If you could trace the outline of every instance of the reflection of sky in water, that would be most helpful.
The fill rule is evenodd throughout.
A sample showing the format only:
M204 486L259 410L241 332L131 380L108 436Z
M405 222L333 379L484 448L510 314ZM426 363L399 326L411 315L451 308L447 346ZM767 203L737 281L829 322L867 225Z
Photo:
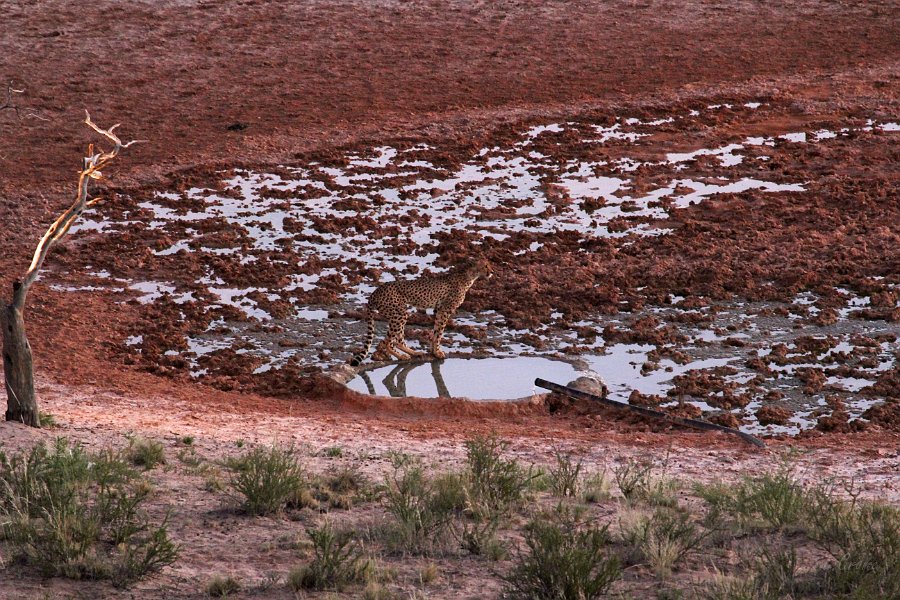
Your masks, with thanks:
M537 357L516 357L518 358L454 359L417 364L407 363L382 367L365 372L377 395L386 396L402 391L403 371L405 370L405 396L437 397L439 383L434 374L438 372L450 396L477 400L522 398L546 391L534 388L534 380L538 377L565 385L579 376L584 374L568 363ZM371 393L363 377L357 377L347 384L351 389L363 393Z
M602 355L589 354L580 357L589 364L591 370L600 375L609 388L609 399L627 401L632 390L638 390L641 394L665 396L667 391L672 387L671 382L672 378L693 369L703 369L726 365L736 358L717 358L692 361L682 366L668 359L661 360L657 369L643 375L640 368L648 359L648 353L656 347L650 345L630 344L617 344L607 348L607 352Z

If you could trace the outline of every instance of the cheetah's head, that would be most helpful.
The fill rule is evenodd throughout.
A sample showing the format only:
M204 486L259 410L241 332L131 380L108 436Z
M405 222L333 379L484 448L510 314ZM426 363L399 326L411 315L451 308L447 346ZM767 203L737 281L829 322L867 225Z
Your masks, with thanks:
M465 266L464 269L465 273L472 279L476 279L480 277L489 278L493 275L493 269L491 263L484 258L472 261Z

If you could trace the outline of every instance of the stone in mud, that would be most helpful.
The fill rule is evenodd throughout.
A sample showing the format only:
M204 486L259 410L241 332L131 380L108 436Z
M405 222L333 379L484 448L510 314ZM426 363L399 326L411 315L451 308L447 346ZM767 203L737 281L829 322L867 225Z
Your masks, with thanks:
M598 375L583 375L572 381L567 384L568 387L598 396L602 398L606 398L608 393L608 389L605 383Z

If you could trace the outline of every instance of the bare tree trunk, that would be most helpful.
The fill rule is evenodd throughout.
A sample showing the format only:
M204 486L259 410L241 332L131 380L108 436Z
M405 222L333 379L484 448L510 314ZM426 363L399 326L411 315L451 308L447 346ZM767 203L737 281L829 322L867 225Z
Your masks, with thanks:
M3 330L3 357L4 375L8 401L7 405L6 420L20 422L33 427L40 427L39 411L34 388L33 369L31 348L26 335L22 307L20 301L24 304L24 297L21 293L21 283L17 281L14 285L14 303L4 306L0 318Z
M13 283L13 299L9 305L0 305L0 335L3 339L3 359L7 404L6 420L20 422L33 427L40 427L39 411L35 394L31 348L26 336L23 315L28 291L36 279L49 250L68 232L71 226L82 214L84 210L100 201L100 198L89 199L88 194L89 181L103 178L102 169L116 158L122 148L126 148L137 142L133 141L123 144L114 132L118 125L113 126L106 130L101 129L94 124L86 110L85 125L115 144L112 150L95 152L93 143L89 146L88 155L84 159L78 182L78 189L75 201L46 231L37 245L31 263L22 280ZM7 104L0 109L9 107L9 94L15 90L8 88Z

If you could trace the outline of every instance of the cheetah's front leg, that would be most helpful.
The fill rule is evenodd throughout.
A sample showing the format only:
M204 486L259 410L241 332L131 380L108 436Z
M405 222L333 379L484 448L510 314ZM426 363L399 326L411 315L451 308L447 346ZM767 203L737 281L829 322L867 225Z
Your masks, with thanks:
M442 360L447 355L440 349L441 340L445 329L452 315L452 309L440 308L435 311L435 318L434 329L432 339L432 355Z

